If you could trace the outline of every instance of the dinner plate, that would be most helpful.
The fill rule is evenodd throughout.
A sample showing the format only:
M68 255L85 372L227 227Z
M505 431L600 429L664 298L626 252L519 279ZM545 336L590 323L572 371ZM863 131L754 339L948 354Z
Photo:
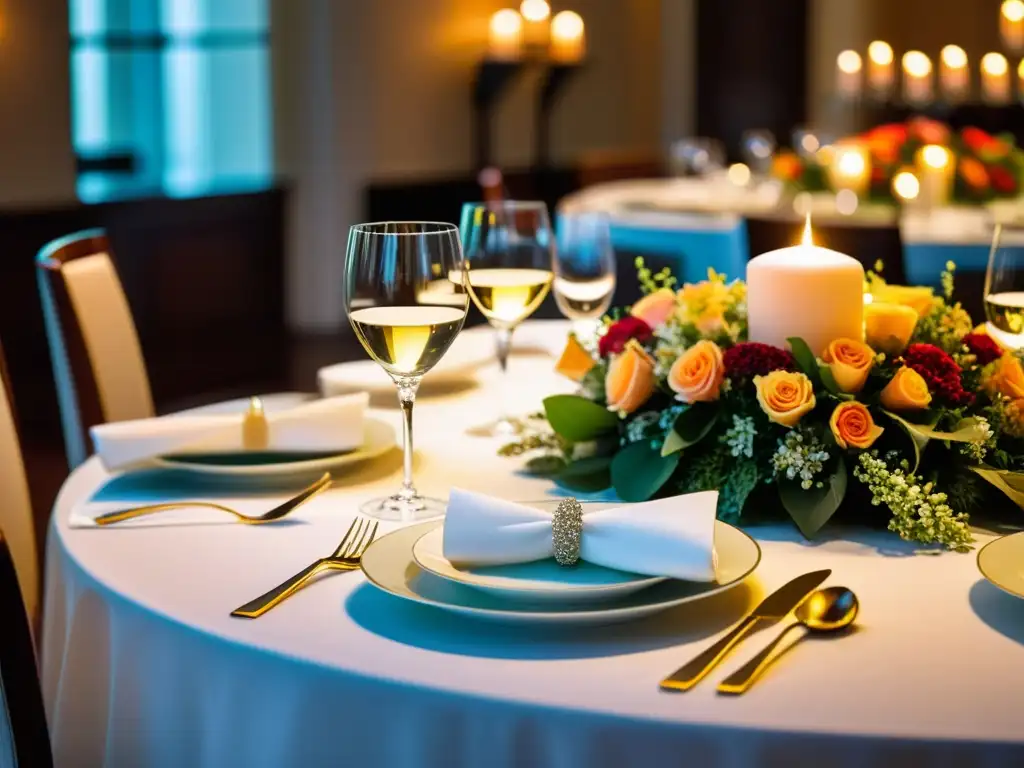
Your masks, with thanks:
M443 526L424 534L413 546L413 559L420 568L439 577L506 600L571 605L594 603L617 599L665 581L667 577L651 577L611 569L582 561L570 568L560 566L551 558L539 561L496 566L471 567L454 565L443 555Z
M993 540L982 547L977 556L977 565L983 576L994 585L1004 591L1019 598L1024 598L1024 532L1019 532Z
M405 600L481 620L507 624L562 626L592 626L625 622L647 617L682 604L702 599L725 591L739 584L757 568L761 554L758 544L745 533L725 523L716 523L716 543L719 579L718 583L703 583L669 580L626 596L614 603L568 607L508 601L442 578L423 570L415 562L412 552L415 543L426 534L442 525L443 521L431 521L400 529L377 540L368 548L361 561L363 573L371 584L384 592Z

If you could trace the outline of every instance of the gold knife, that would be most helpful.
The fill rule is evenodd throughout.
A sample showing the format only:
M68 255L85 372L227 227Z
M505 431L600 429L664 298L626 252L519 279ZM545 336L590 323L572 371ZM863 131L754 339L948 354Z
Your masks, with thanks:
M660 683L661 690L671 691L688 691L718 664L731 649L752 629L760 623L773 623L780 620L801 603L831 574L830 568L805 574L794 579L767 597L743 621L724 637Z

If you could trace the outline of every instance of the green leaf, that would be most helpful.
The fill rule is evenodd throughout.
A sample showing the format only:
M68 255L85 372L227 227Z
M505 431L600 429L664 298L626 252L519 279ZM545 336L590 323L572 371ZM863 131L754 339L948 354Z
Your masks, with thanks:
M651 498L669 479L678 465L681 457L679 453L668 456L661 456L658 450L652 449L646 440L630 444L617 453L611 463L611 476L612 484L619 497L624 501L633 502L645 501Z
M524 468L527 473L531 475L547 477L551 477L558 474L567 467L567 463L563 457L555 455L536 456L527 461Z
M970 469L999 490L1020 507L1024 507L1024 473L1001 470L985 465L971 466Z
M557 484L571 490L590 493L604 490L612 486L610 470L612 459L608 457L593 457L569 463L554 479Z
M720 412L718 403L702 403L693 403L678 416L661 449L661 456L665 457L698 443L710 432L716 423Z
M778 480L779 494L781 502L804 536L810 540L825 525L842 503L848 485L848 473L841 454L832 473L821 488L813 487L804 491L799 480Z
M882 411L888 416L901 425L918 444L919 448L923 449L929 440L944 440L953 442L982 443L988 439L988 432L982 421L974 417L966 418L957 423L953 432L942 432L934 429L935 421L931 425L925 424L915 424L889 411Z
M820 382L819 368L816 357L804 340L798 337L793 337L787 339L794 357L800 369L806 374L814 385Z
M855 400L855 395L842 392L837 383L830 367L823 365L818 367L819 375L823 385L830 393L843 400Z
M570 442L581 442L594 439L617 428L619 420L617 415L587 398L574 395L557 395L546 398L543 402L546 418L555 432Z

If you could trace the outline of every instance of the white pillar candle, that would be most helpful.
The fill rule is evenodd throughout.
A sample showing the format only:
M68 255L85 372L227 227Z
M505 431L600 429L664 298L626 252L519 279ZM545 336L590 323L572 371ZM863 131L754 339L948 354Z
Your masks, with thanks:
M837 57L837 74L836 85L837 93L842 97L848 99L857 99L861 92L861 80L863 65L861 57L855 50L844 50Z
M1006 0L1001 4L1000 23L1000 32L1004 45L1011 51L1020 51L1024 45L1024 0Z
M550 37L550 6L546 0L523 0L520 6L520 12L524 20L524 39L526 47L533 53L546 54Z
M903 95L906 102L918 104L926 103L932 100L932 64L927 55L920 51L909 51L902 57L903 79Z
M931 207L943 206L949 202L953 186L955 169L952 156L949 150L939 145L927 145L919 149L915 157L916 173L919 183L919 195L922 204Z
M785 348L787 338L800 337L807 343L813 353L820 356L831 341L840 338L863 339L863 291L864 271L860 263L848 255L813 245L808 215L802 244L758 255L747 265L747 302L750 340Z
M887 42L875 40L868 47L868 64L867 75L868 85L874 97L879 98L889 98L894 85L894 56L892 47Z
M562 11L555 15L551 23L551 34L550 57L554 62L565 64L574 64L582 61L585 55L585 46L584 23L580 15L572 11Z
M940 87L943 98L950 102L958 102L964 100L969 90L969 76L967 55L963 48L955 45L947 45L941 50L939 75Z
M827 173L830 185L833 191L850 190L862 198L867 195L870 185L871 169L870 154L866 146L853 142L844 142L834 146L827 169Z
M981 60L981 83L983 100L990 103L999 104L1008 102L1010 97L1010 80L1008 63L1006 57L999 53L991 52L984 55Z
M493 59L506 61L518 59L521 55L522 49L523 22L519 13L510 9L503 9L494 13L490 20L488 56Z

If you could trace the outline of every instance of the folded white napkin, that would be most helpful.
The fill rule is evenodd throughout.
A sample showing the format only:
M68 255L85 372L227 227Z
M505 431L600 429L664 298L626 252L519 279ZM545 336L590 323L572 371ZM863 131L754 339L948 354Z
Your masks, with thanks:
M243 412L230 415L174 415L156 418L117 422L95 426L90 431L97 453L108 470L117 470L160 456L172 454L232 452L243 450ZM270 437L265 450L307 452L342 452L358 448L364 441L364 419L369 397L365 392L305 403L285 411L265 413Z
M589 512L584 508L580 558L593 564L633 573L695 581L715 581L714 533L718 491L706 491L626 506ZM494 565L529 562L553 557L552 516L549 512L473 492L452 488L443 529L443 552L446 559L458 565Z

